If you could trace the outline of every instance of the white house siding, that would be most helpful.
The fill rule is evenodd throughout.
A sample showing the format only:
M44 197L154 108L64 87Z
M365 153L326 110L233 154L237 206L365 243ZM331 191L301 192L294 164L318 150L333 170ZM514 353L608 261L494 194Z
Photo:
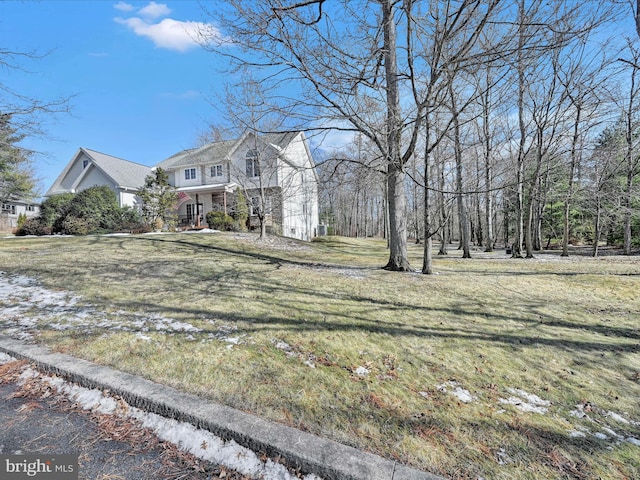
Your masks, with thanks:
M28 219L39 215L40 211L40 206L34 203L8 202L2 206L2 210L0 212L0 231L13 231L17 226L17 222L20 215L25 214Z
M277 151L271 147L259 148L259 160L261 171L261 175L256 177L246 177L246 166L247 152L255 148L255 144L250 138L246 138L234 151L230 159L231 180L242 186L245 190L262 187L266 188L279 186L278 172L274 167Z
M181 167L174 172L175 187L179 188L202 185L202 172L200 166L195 165L193 166ZM195 169L196 177L195 179L185 179L185 170Z
M86 168L90 168L91 163L90 159L85 155L87 154L82 153L71 166L69 171L62 181L60 185L61 188L67 191L74 189L74 184L77 179L82 173L84 169L83 164L85 160L89 162Z
M285 235L305 240L310 240L317 234L316 229L319 222L317 187L317 181L311 162L303 160L310 160L305 144L302 140L302 133L290 143L282 154L286 161L282 163L283 174L286 178L287 189L290 193L283 198L283 231ZM292 163L296 168L287 165Z
M119 203L121 207L127 206L136 208L141 206L141 201L139 197L135 193L131 192L119 192Z
M116 187L111 179L96 168L90 165L86 168L90 170L88 170L85 175L76 186L75 191L79 192L92 187L97 186L101 186L105 185L110 187L116 193Z

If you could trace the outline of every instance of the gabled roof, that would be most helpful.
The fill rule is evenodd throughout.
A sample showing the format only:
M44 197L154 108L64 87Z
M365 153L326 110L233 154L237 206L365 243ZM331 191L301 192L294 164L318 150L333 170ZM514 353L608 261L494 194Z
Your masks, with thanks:
M229 140L227 141L221 141L213 143L197 148L185 150L177 153L157 164L157 167L165 169L193 165L197 165L209 162L213 159L218 160L224 159L237 143L237 140Z
M144 185L146 176L152 173L151 167L146 166L115 157L95 151L83 148L82 150L89 156L96 166L102 170L106 174L113 179L116 184L121 187L125 187L137 189Z
M81 147L44 196L50 196L67 190L61 186L65 178L75 163L82 154L86 155L96 167L112 180L114 184L120 188L127 189L138 189L144 184L146 176L152 172L150 167L139 164L92 150ZM82 175L73 182L77 184Z
M227 159L230 155L244 140L249 134L245 134L237 139L215 142L198 148L185 150L177 153L159 163L157 166L164 169L169 169L202 164ZM276 148L277 152L285 149L300 132L293 132L275 133L257 136L260 140Z

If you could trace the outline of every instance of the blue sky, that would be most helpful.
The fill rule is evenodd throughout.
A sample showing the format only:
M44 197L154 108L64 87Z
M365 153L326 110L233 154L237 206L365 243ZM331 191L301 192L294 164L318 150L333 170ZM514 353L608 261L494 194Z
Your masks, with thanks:
M20 63L26 71L0 69L1 83L22 94L45 101L73 95L70 114L59 114L44 124L48 136L25 140L25 146L43 153L36 158L36 176L41 179L43 194L79 148L84 147L150 166L183 149L193 147L209 124L219 121L220 113L211 105L216 92L224 88L224 80L216 67L217 57L205 51L193 40L198 27L212 28L197 1L181 0L160 2L112 1L69 1L63 0L21 1L0 1L0 47L15 51L52 52L40 60Z

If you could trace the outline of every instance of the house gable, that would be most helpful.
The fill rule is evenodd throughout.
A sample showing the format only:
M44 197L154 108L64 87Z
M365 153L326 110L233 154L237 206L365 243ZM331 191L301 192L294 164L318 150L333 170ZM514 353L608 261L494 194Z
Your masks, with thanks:
M121 205L135 205L135 192L144 185L145 177L150 174L152 168L85 148L80 148L46 193L46 197L61 193L75 193L94 186L107 186L115 191Z

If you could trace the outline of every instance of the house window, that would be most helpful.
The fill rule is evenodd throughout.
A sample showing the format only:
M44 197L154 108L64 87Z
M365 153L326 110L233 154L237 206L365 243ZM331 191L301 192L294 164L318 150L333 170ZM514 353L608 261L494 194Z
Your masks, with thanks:
M261 197L251 197L250 208L250 215L256 216L260 213L261 209ZM264 211L265 215L271 215L272 211L272 206L271 197L266 197L265 200Z
M185 169L185 180L191 180L196 179L196 168L189 168Z
M15 214L16 212L16 206L12 204L3 204L2 206L2 210L11 214Z
M212 166L211 167L211 177L222 177L223 175L223 170L222 165L214 165Z
M83 169L87 167L89 163L89 160L87 159L83 159Z
M35 211L35 206L33 205L28 205L27 207L27 211Z
M258 156L258 152L255 150L249 150L246 155L246 177L258 177L260 174L260 168Z

